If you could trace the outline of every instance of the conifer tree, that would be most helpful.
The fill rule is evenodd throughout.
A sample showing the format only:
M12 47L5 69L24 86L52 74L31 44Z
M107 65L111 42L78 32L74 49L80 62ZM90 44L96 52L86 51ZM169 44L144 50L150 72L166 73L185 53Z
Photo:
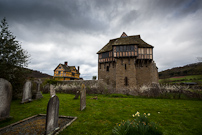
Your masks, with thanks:
M26 67L28 64L28 60L29 56L27 52L28 51L23 50L21 47L20 43L17 41L15 36L9 31L8 27L9 27L7 22L6 19L7 18L3 18L0 25L0 78L3 78L11 82L13 86L13 89L15 92L20 90L21 83L22 83L26 76L26 75L24 72L23 67Z

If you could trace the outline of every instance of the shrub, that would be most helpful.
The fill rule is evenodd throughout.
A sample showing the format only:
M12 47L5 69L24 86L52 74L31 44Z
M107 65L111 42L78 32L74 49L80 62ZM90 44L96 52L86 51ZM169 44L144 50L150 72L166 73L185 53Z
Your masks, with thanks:
M47 79L46 81L45 79L45 84L48 84L46 83L56 85L57 83L58 82L54 79Z
M112 131L113 134L116 135L137 135L135 134L140 135L162 135L163 133L159 130L154 122L150 122L148 118L149 115L150 117L150 113L146 114L145 112L142 116L138 111L135 115L131 115L136 118L135 119L131 121L130 120L124 121L124 120L120 123L116 125Z

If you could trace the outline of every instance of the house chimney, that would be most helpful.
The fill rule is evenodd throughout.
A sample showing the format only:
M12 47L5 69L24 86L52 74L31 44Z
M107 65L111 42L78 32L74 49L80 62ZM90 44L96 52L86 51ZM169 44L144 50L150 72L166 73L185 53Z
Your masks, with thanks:
M63 63L67 66L68 66L68 62L66 61Z
M78 73L79 71L79 65L78 67Z

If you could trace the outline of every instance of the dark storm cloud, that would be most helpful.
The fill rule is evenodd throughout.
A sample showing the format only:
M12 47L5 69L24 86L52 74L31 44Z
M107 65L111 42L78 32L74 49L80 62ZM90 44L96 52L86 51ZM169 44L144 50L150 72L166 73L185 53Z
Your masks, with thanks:
M101 22L98 17L92 15L93 11L92 7L90 3L89 4L85 2L79 1L71 1L73 0L65 1L51 1L47 0L43 1L39 0L29 1L25 0L21 0L15 1L9 0L7 1L1 1L0 4L0 16L4 16L8 18L12 23L22 24L28 27L37 29L42 29L46 31L57 30L57 29L61 30L61 29L81 31L90 31L94 30L95 31L102 30L105 26L104 22ZM63 27L58 27L58 26L62 26Z
M160 71L169 68L176 66L192 63L195 58L200 56L202 48L201 43L202 41L200 36L202 32L201 22L202 18L202 0L116 0L34 0L0 0L0 19L7 18L10 29L22 44L22 47L28 51L31 55L31 63L29 64L29 68L52 74L55 67L60 63L68 61L70 65L80 66L81 75L85 79L91 79L93 75L97 75L97 56L96 52L104 46L111 39L119 37L123 31L130 35L135 35L140 34L143 40L154 46L154 58Z

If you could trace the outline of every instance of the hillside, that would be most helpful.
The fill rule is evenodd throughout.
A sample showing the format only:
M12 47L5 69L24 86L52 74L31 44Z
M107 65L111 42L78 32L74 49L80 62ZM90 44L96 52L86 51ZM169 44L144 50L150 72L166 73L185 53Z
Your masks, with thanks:
M202 62L198 62L200 63L195 63L183 66L184 67L177 67L170 69L159 72L159 78L162 79L173 77L177 76L181 76L194 75L202 75Z
M28 68L24 69L29 71L29 77L34 78L52 78L52 76L45 73L40 72L40 71L28 69L26 69Z

